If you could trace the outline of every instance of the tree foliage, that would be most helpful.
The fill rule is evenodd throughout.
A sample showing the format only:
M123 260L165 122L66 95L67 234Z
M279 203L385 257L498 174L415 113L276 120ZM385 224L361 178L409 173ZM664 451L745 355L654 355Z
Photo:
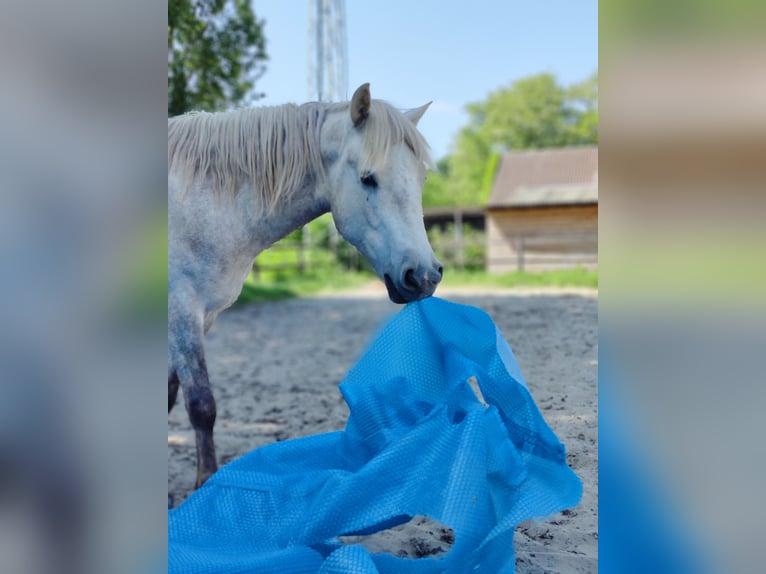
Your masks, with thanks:
M498 151L561 147L598 143L598 74L569 87L560 86L552 74L540 74L519 80L490 94L486 101L468 104L469 123L458 133L451 156L442 162L443 168L432 184L424 187L424 205L481 205L486 202L490 187L487 182L491 180L497 165Z
M422 193L424 206L432 206L451 205L449 193L447 189L447 183L449 172L449 163L447 158L437 161L436 171L429 172L424 183Z
M594 74L583 82L571 86L568 90L568 97L572 106L577 110L573 127L575 142L583 144L598 144L598 75Z
M216 110L258 98L254 92L255 82L265 70L264 62L267 58L263 30L263 21L256 18L249 0L168 0L168 115L173 116L195 109Z

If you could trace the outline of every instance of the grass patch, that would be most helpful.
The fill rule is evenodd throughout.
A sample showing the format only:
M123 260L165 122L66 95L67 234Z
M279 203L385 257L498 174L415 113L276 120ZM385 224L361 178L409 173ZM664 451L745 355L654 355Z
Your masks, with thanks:
M284 273L262 273L260 278L255 279L252 274L247 278L236 304L268 302L326 293L339 292L361 286L370 281L377 280L376 276L369 272L356 272L339 269L313 269L301 274L296 272ZM505 287L577 287L598 288L598 272L577 268L536 273L524 272L514 272L497 275L491 275L483 271L469 271L447 270L442 285L448 287L490 286Z
M236 305L250 303L259 303L271 301L277 301L292 298L297 296L295 291L286 286L273 284L269 285L258 285L251 281L249 276L235 304Z
M484 271L466 270L446 270L442 284L447 287L485 286L511 287L577 287L598 288L598 271L585 269L581 267L549 271L535 273L531 272L511 272L503 274L489 274Z
M263 272L257 280L251 273L247 278L236 304L276 301L292 298L346 290L360 286L374 279L375 276L367 272L354 272L341 269L324 268L308 270L304 273L293 272Z

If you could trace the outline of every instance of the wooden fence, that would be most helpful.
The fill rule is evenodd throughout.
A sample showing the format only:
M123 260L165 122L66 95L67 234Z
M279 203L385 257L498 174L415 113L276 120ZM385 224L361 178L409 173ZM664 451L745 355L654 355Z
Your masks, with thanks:
M353 271L360 271L364 269L369 269L369 265L354 247L339 236L336 232L330 234L329 240L312 236L305 227L299 237L292 235L276 243L257 257L254 262L252 272L257 277L264 273L296 273L303 274L310 270L323 269L335 269L340 268Z
M278 242L257 257L253 266L253 272L257 278L261 273L305 273L309 270L321 268L340 268L352 271L372 270L362 255L351 245L338 236L335 242L318 239L304 233L302 238L289 237ZM483 232L462 233L451 229L445 232L435 231L429 234L429 239L437 257L445 267L461 269L466 268L481 269L485 267L486 238Z
M598 265L597 231L578 230L576 231L547 231L543 233L520 233L488 240L486 269L492 273L502 273L512 271L540 271L579 267L595 269Z
M538 271L568 268L579 266L592 269L598 266L597 231L547 231L543 233L521 233L497 239L488 239L486 232L460 227L429 230L429 239L438 258L447 269L479 269L497 273L513 271ZM313 269L339 268L354 271L371 271L371 267L355 248L338 236L321 239L304 232L300 238L289 237L277 243L256 258L253 269L256 276L264 272L304 273Z

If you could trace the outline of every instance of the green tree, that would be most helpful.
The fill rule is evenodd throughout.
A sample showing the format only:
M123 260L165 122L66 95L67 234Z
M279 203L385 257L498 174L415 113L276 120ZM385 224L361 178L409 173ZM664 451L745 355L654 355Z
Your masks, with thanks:
M428 173L422 191L422 200L424 207L450 205L449 195L447 188L447 179L449 175L449 162L447 158L437 161L436 170Z
M591 144L598 142L598 75L596 73L582 82L571 86L568 91L569 104L575 108L575 120L573 124L573 138L574 143Z
M217 110L257 98L261 95L254 92L255 83L265 69L264 62L267 58L263 30L263 21L256 18L249 0L168 0L168 116L174 116L194 109Z
M571 146L598 143L598 78L596 74L584 81L567 88L558 84L552 74L540 74L519 80L490 94L484 102L468 104L469 122L459 133L454 145L454 153L449 159L449 176L445 183L446 205L480 205L485 203L491 186L486 183L491 180L497 165L497 152L504 150L517 150Z

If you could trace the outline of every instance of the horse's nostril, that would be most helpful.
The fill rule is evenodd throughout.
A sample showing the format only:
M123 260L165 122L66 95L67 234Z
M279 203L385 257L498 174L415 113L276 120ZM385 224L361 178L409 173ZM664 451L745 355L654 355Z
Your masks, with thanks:
M443 266L440 265L437 270L440 278L443 277Z
M418 289L419 285L415 277L415 273L414 269L408 269L405 274L404 278L404 282L406 286L412 289Z

